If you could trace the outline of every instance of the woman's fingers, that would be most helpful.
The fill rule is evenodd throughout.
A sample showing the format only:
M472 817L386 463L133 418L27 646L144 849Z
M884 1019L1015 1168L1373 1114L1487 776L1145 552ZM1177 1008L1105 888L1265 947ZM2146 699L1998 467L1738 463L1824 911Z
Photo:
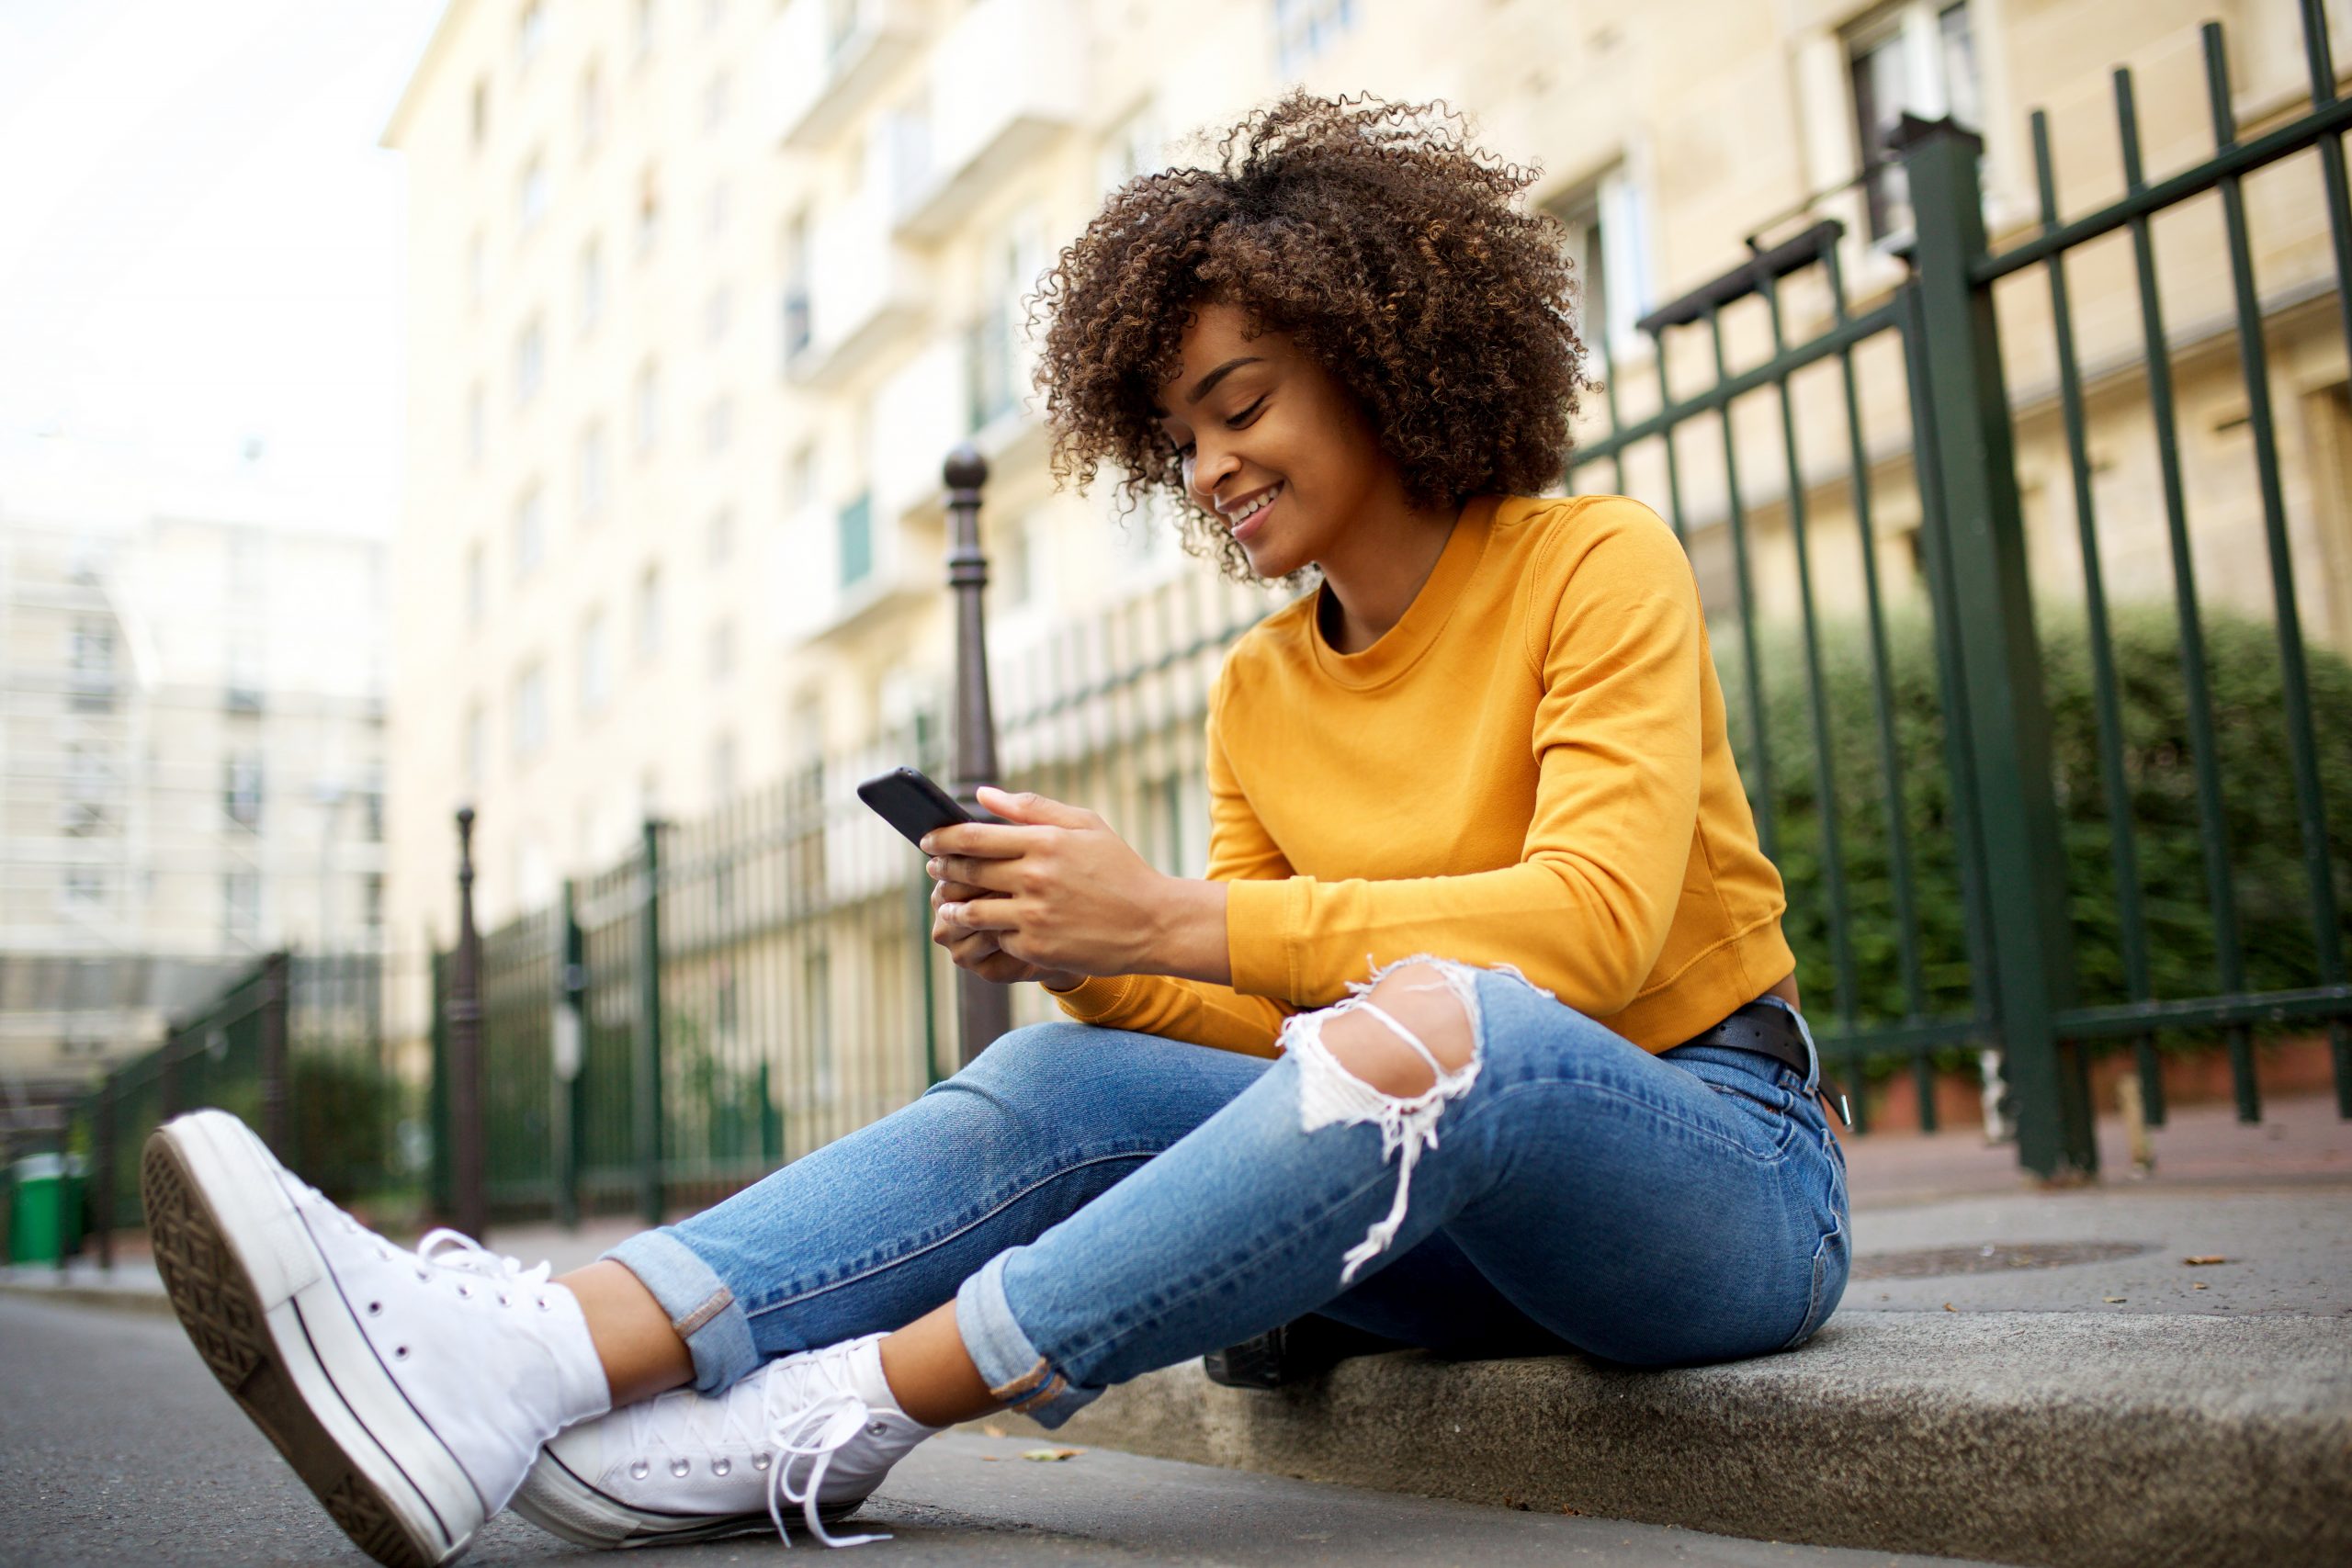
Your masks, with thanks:
M957 884L968 889L1004 893L1018 891L1016 878L1019 874L1016 861L980 859L964 855L934 856L926 863L926 873L943 884Z

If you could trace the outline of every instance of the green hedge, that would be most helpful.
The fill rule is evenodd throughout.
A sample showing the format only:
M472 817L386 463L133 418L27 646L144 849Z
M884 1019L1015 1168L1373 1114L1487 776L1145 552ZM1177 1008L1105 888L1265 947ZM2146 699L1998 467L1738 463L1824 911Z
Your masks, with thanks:
M2210 609L2202 624L2245 987L2264 990L2315 985L2317 974L2275 634L2268 623ZM2114 611L2109 628L2153 991L2158 999L2200 998L2220 992L2177 625L2169 607L2150 604ZM1905 1011L1868 634L1860 619L1822 626L1824 686L1860 1023L1899 1022ZM1940 695L1930 625L1922 612L1897 616L1888 625L1890 696L1928 1016L1965 1012L1971 987ZM2081 1006L2123 1003L2128 998L2086 620L2078 606L2038 611ZM1802 641L1792 626L1758 635L1781 868L1791 896L1786 928L1812 1009L1826 1015L1837 995L1823 859L1819 783ZM2330 650L2306 650L2339 921L2352 908L2352 664ZM1737 754L1752 765L1743 657L1736 637L1718 636L1717 650Z

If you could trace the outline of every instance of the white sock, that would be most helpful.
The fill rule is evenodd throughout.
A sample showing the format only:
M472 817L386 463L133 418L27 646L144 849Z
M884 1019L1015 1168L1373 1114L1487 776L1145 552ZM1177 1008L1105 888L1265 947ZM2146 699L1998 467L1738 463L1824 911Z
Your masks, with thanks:
M854 1392L875 1411L895 1413L913 1426L921 1428L921 1436L931 1435L944 1428L925 1425L906 1415L898 1398L889 1386L884 1372L879 1347L884 1336L877 1334L854 1343L849 1360Z

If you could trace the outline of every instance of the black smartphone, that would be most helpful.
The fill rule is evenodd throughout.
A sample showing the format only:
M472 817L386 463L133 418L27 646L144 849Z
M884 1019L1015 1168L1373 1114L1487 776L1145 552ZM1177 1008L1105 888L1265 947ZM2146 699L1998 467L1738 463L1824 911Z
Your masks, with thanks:
M1003 819L983 810L967 810L928 776L916 769L902 766L857 784L855 793L867 805L918 848L923 836L944 826L972 821L1000 822Z

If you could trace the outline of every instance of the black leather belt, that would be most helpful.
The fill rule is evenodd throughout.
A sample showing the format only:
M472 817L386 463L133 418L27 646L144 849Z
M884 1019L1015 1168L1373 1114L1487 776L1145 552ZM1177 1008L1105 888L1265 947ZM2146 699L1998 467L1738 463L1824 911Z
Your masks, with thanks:
M1769 1057L1804 1076L1813 1070L1804 1035L1792 1012L1776 1002L1759 999L1739 1008L1716 1025L1682 1043L1687 1046L1711 1046L1747 1051ZM1844 1093L1829 1081L1825 1072L1816 1081L1817 1091L1837 1110L1841 1120L1852 1125Z

